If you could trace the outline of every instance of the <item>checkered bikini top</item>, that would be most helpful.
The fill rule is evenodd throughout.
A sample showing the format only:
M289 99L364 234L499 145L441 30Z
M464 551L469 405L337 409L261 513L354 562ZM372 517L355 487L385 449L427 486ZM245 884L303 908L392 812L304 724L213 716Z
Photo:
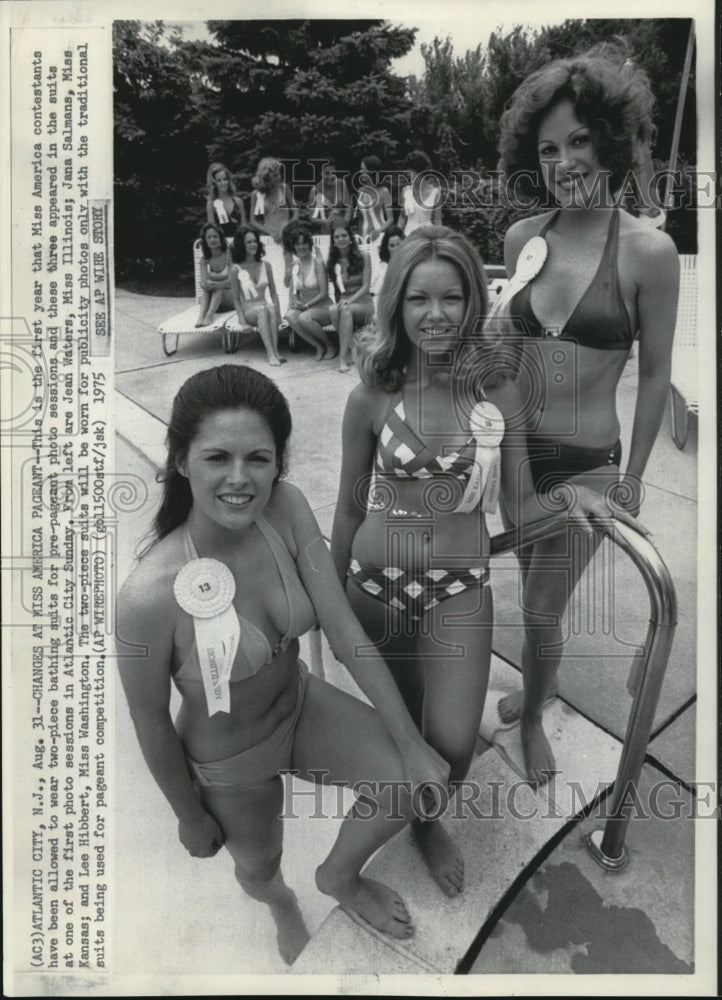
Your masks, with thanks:
M474 463L475 451L475 442L472 435L461 450L442 455L436 455L429 449L406 422L403 396L396 406L388 415L378 440L374 466L377 473L403 478L428 478L442 474L452 475L459 479L466 479Z

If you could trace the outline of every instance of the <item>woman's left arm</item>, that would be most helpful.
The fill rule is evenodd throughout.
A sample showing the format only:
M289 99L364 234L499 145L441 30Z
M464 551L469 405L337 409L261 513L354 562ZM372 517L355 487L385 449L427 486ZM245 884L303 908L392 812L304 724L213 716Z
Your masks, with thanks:
M637 283L637 306L639 333L638 387L629 457L622 483L628 479L629 491L619 490L618 502L634 513L638 512L641 499L639 484L660 427L670 385L672 347L675 328L679 285L679 258L674 244L669 236L651 228L634 234L639 243L634 255ZM623 496L628 492L633 499L624 504Z
M423 739L410 716L399 691L385 662L362 628L352 611L335 570L329 550L307 501L300 490L290 484L282 483L276 487L277 497L281 491L284 520L292 525L298 553L296 561L300 577L316 612L317 618L336 657L345 665L360 688L377 710L392 736L405 762L409 778L415 783L433 781L446 785L448 778L448 765Z
M244 206L243 201L237 194L234 198L234 202L240 213L240 221L239 226L245 226L247 223L245 210Z

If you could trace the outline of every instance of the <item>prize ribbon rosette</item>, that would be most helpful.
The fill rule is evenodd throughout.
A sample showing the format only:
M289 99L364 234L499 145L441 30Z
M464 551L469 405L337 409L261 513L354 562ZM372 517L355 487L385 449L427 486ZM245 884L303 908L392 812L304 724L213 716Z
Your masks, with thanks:
M526 243L519 254L515 273L491 307L485 324L485 328L505 315L507 307L513 297L530 281L539 274L546 260L548 249L546 241L542 236L534 236Z
M210 717L219 711L230 712L230 696L229 681L240 637L240 624L232 602L235 594L235 581L229 568L217 559L199 558L190 561L179 571L174 582L174 593L179 606L193 617L197 652Z
M219 224L224 225L230 221L223 202L220 198L214 201L213 203Z
M265 193L259 190L256 190L256 205L254 213L254 217L260 217L265 215Z
M243 268L239 268L238 273L239 279L244 297L246 299L252 300L258 297L258 293L255 285L249 273Z
M298 296L300 289L300 262L297 260L293 263L291 275L292 285L292 289L294 296Z
M470 430L475 440L476 448L473 468L463 497L454 512L458 513L469 513L481 502L481 510L485 513L494 513L497 507L500 489L501 468L500 457L500 444L504 436L505 424L502 414L494 404L485 400L475 404L470 416Z

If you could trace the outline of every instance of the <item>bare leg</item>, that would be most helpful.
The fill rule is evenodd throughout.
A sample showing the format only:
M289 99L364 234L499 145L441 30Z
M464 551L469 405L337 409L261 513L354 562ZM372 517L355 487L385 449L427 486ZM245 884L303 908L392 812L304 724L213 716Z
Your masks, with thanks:
M281 361L276 350L268 307L265 302L247 306L244 313L247 322L257 327L265 349L269 364L273 366L279 366Z
M308 941L309 937L294 893L285 883L279 867L282 847L282 822L280 818L283 799L283 786L280 778L275 778L250 788L232 789L202 788L201 795L204 805L218 821L226 835L225 846L234 859L236 879L246 894L268 906L277 928L277 939L280 954L288 964L292 963Z
M387 661L409 710L426 740L449 762L452 785L466 776L473 755L487 688L490 661L493 612L492 596L489 588L465 590L456 597L447 599L427 614L418 634L408 636L388 614L383 604L361 592L353 583L348 583L347 592L353 609ZM446 895L453 897L463 890L464 874L463 858L440 821L423 821L417 818L413 820L412 832L432 877ZM456 622L448 623L448 615L460 616Z
M411 796L405 785L402 765L395 744L375 710L331 685L312 676L296 731L293 752L293 767L304 777L329 783L340 782L364 790L342 824L337 840L327 858L317 869L316 882L320 891L335 898L343 908L350 910L380 930L402 940L414 934L409 915L399 895L391 888L361 875L362 868L374 852L407 824L412 814Z
M340 347L339 356L339 372L349 372L351 363L351 346L353 331L353 315L351 309L343 300L338 307L338 317L337 328L339 336Z
M314 348L316 356L316 360L322 360L325 350L323 343L319 341L311 330L307 330L300 321L301 310L293 309L287 312L286 319L289 324L302 340L308 343Z
M305 339L311 338L320 345L320 354L318 346L316 352L316 360L322 360L328 357L335 356L335 352L327 333L323 328L323 324L328 324L330 317L328 308L323 306L317 306L304 310L299 317L299 325L303 328Z

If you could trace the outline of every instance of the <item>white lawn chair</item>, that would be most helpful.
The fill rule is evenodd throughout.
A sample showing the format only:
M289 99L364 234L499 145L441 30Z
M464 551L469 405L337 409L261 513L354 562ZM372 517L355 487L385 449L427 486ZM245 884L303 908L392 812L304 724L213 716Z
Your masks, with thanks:
M202 295L201 282L201 268L202 252L200 240L196 240L193 246L195 292L196 304L177 314L159 325L158 331L162 339L163 352L168 356L174 355L178 348L179 339L181 335L221 332L224 350L227 354L237 348L232 337L226 330L226 321L233 313L226 311L217 313L212 323L201 327L195 327Z
M687 441L689 425L689 414L698 414L697 345L697 294L696 255L680 255L680 285L676 324L672 353L672 368L670 390L671 436L678 449L683 449Z

